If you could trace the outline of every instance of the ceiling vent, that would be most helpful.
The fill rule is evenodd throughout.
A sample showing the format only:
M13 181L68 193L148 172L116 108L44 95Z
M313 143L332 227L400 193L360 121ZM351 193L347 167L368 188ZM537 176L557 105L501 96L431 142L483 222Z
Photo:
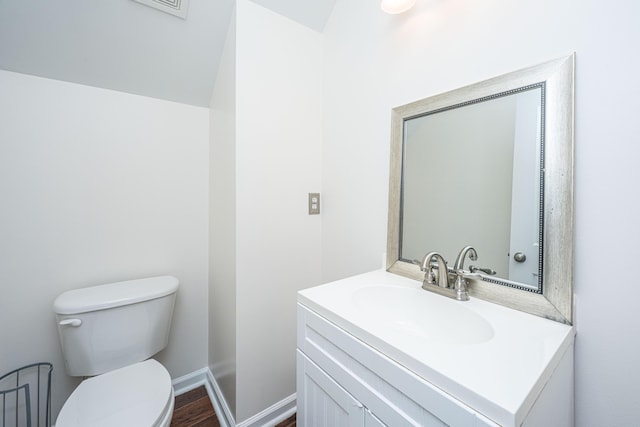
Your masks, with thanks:
M139 3L146 5L181 18L186 19L187 12L189 0L133 0Z

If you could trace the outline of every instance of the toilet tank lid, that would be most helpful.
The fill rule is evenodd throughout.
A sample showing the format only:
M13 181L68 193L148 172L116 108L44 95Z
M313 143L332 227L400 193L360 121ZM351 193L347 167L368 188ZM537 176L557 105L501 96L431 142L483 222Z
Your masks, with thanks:
M158 298L169 295L176 292L179 283L178 279L172 276L155 277L118 282L67 291L58 296L53 303L54 312L58 314L76 314L89 312L127 305Z

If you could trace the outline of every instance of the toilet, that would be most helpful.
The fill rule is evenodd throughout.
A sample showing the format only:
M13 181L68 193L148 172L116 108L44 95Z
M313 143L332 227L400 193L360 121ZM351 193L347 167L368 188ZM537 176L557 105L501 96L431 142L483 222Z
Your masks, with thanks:
M72 376L88 377L75 389L63 406L55 423L55 427L100 427L105 426L134 427L169 427L172 418L174 403L174 393L169 373L159 362L150 358L167 345L178 281L174 276L163 276L120 282L68 291L58 296L53 305L67 373Z

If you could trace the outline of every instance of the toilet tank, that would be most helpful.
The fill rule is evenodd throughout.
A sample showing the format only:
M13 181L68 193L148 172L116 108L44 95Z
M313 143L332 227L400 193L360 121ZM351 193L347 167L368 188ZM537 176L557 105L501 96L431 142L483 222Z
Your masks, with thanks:
M68 291L57 297L53 305L67 373L72 376L94 376L147 359L166 347L172 318L175 297L179 282L174 276L161 276L120 282Z

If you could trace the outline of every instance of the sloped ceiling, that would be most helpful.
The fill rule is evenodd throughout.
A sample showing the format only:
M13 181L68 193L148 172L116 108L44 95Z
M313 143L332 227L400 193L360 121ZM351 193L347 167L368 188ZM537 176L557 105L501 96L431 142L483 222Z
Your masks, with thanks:
M130 0L0 0L0 69L184 103L199 106L208 106L228 26L236 0L191 0L186 21ZM322 31L336 0L252 0L257 3L317 31Z
M254 3L259 4L273 11L289 18L319 32L322 32L335 4L336 0L252 0Z

